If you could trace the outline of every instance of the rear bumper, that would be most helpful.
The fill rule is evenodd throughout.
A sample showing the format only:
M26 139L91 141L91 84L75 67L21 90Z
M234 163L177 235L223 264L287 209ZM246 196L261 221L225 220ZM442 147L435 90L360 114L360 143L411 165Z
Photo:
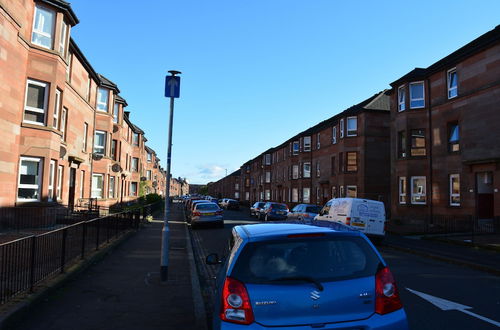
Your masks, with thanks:
M223 220L223 216L204 217L196 216L191 218L191 222L194 223L201 223L218 222L222 222Z
M404 309L399 310L385 315L374 314L367 319L357 321L326 324L325 325L317 328L323 330L340 329L352 329L375 330L409 330L406 315ZM264 330L268 329L279 330L312 330L312 325L300 326L290 326L282 327L278 326L268 327L259 324L255 322L249 325L241 325L225 322L221 322L216 315L213 329L216 330L222 329L227 330L237 330L241 329L254 330Z

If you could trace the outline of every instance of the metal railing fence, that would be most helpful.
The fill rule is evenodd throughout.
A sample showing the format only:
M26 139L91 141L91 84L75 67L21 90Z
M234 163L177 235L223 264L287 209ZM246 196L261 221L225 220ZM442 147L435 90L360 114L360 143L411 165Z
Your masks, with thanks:
M147 213L147 208L151 209L154 206L150 205L143 208L114 214L108 216L80 222L40 234L18 239L10 242L0 244L0 304L7 302L17 295L34 290L37 284L57 274L62 273L71 265L88 255L92 251L97 250L105 244L131 230L138 230L141 216Z

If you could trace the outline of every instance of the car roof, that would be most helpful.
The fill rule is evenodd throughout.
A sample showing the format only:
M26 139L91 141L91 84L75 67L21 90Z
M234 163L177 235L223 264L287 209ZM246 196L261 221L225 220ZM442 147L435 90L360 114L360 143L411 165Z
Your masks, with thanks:
M234 228L238 233L240 237L249 241L269 240L293 234L309 234L320 233L333 234L341 236L359 236L361 235L359 231L353 230L341 224L331 223L327 223L323 226L310 225L295 223L265 223L259 224L242 225L234 227Z

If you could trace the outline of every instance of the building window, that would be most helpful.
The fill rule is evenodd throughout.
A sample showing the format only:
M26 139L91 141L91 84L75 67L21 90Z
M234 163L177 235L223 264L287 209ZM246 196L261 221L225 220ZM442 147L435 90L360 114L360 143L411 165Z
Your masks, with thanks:
M332 131L332 144L336 144L337 142L337 126L333 126Z
M108 89L99 87L101 88L98 88L97 107L97 110L100 111L104 112L108 112L108 104L109 94Z
M270 200L271 198L271 193L269 189L266 189L265 192L265 200Z
M55 172L55 168L56 164L55 160L50 160L49 169L49 174L48 193L48 202L53 201L54 197L54 190Z
M336 167L335 156L332 156L331 159L331 176L334 176L336 171L335 170Z
M317 161L316 166L316 177L320 177L321 174L320 169L320 163L321 162Z
M83 136L82 151L85 152L87 151L88 132L88 123L84 123Z
M411 156L425 156L426 154L425 132L425 130L421 129L413 129L415 130L411 130Z
M425 106L425 102L424 83L422 82L417 82L413 83L410 83L409 88L410 86L410 108L413 109L418 108L422 108Z
M292 188L292 202L296 202L294 203L298 202L298 188Z
M43 82L32 80L27 80L27 87L25 105L24 118L24 122L40 125L45 125L45 116L47 107L48 95L48 84Z
M265 173L265 181L266 183L270 183L271 181L271 172L267 171Z
M138 169L139 159L135 157L132 158L131 166L131 170L134 172L138 172Z
M63 20L61 23L61 29L59 45L59 52L63 58L65 57L66 53L66 46L68 30L68 26Z
M311 151L311 136L305 136L303 139L303 151L306 152Z
M134 132L133 135L133 145L135 146L139 146L139 134Z
M115 102L114 104L113 115L113 121L114 123L118 123L119 115L119 104Z
M407 196L406 189L406 177L399 177L399 184L398 182L399 189L398 187L399 193L399 203L402 204L406 204L406 194Z
M137 182L130 182L130 196L137 196Z
M18 201L40 201L40 194L42 166L42 160L39 158L25 157L21 157L20 160L19 178L18 191Z
M293 155L298 155L299 151L299 141L294 141L293 144Z
M414 204L426 204L426 177L424 176L418 176L416 177L411 177L411 203Z
M246 201L250 200L250 193L249 192L245 192L245 200L248 200Z
M54 31L55 17L55 12L44 7L37 5L35 7L35 12L33 28L32 37L31 41L35 44L48 49L52 49Z
M299 165L293 165L292 168L292 179L298 179L299 177Z
M460 140L459 127L458 123L451 123L453 124L449 124L449 136L448 140L449 150L451 152L456 152L460 151L460 143L459 145Z
M357 186L353 185L347 185L346 188L346 193L347 193L346 197L350 197L355 198L357 197Z
M344 188L345 187L341 185L340 187L339 185L339 197L345 197Z
M398 111L403 111L406 109L405 106L406 93L405 86L402 86L398 88Z
M58 166L57 177L57 185L56 192L57 200L62 200L62 185L63 181L64 167L61 165Z
M109 177L108 190L108 198L114 198L115 196L115 176L111 176Z
M53 125L52 123L53 128L58 129L59 129L59 125L58 127L59 121L59 114L61 103L61 91L58 89L56 89L55 96L55 103L53 117Z
M405 158L407 154L406 132L407 131L401 131L399 132L398 133L398 140L397 144L398 152L398 158Z
M357 117L348 117L347 120L347 136L357 136Z
M147 181L151 181L152 173L152 171L151 170L147 170L146 173L146 179Z
M347 167L347 172L356 172L357 170L357 152L346 152Z
M310 188L306 187L308 188L303 188L302 191L303 192L302 201L305 203L310 203Z
M309 162L304 162L303 165L303 177L306 178L310 178L311 176L311 163Z
M332 186L332 198L337 198L337 188L336 186Z
M68 115L68 109L64 107L63 107L61 115L61 125L60 129L62 133L62 137L63 141L66 141L67 135L66 131L67 132L66 128Z
M91 197L94 198L103 198L103 174L93 174L92 177L92 190Z
M457 87L458 83L457 78L458 80L456 69L455 67L447 72L447 79L448 95L448 99L454 98L458 95L458 91Z
M235 190L239 190L239 183L235 183Z
M94 143L94 153L103 155L105 154L106 144L106 132L101 131L97 131L95 132Z
M341 119L340 122L340 138L344 138L344 119Z
M316 143L317 141L316 145L316 149L319 150L321 146L320 139L320 133L317 133L317 136Z
M84 198L84 191L85 175L85 171L82 170L81 172L80 185L80 198Z
M152 160L152 154L148 152L147 155L147 162L151 162Z
M271 165L271 154L265 154L264 160L264 164L267 165Z
M241 198L240 197L240 193L239 192L235 192L234 194L234 198L237 199Z
M117 161L117 140L112 140L111 143L111 156L114 161Z
M460 206L460 175L458 174L451 174L449 178L450 185L449 190L450 188L450 205L453 206Z

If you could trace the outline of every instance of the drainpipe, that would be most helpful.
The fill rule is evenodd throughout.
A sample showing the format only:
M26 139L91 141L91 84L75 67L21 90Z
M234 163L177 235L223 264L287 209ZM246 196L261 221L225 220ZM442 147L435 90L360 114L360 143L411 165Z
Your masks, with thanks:
M428 120L429 142L429 154L428 158L429 166L429 180L430 184L429 197L429 218L430 224L433 224L433 160L432 156L433 144L432 118L431 92L430 81L428 77L425 81L427 85L428 103Z
M92 156L95 143L96 122L96 108L94 108L93 121L92 142L91 146L90 159L90 173L89 177L90 181L89 190L89 206L91 203L92 190L93 172L93 164L94 160ZM95 103L93 104L97 104L97 92L95 98Z

